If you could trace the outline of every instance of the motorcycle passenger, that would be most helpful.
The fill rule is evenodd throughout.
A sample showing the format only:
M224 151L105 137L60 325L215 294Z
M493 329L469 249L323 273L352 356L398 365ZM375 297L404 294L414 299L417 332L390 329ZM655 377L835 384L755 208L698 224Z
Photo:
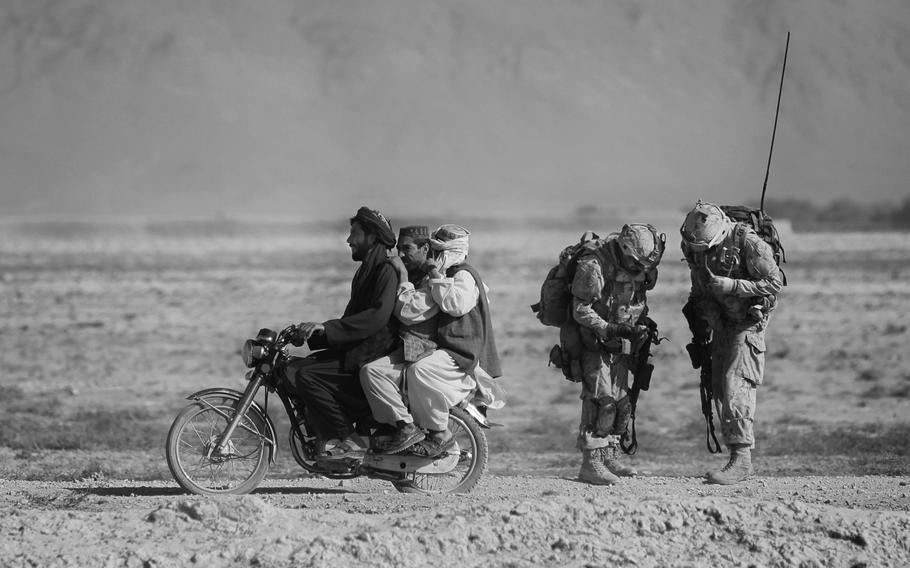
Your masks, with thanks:
M680 230L682 238L681 247L691 273L691 289L684 313L687 317L696 342L710 342L710 350L714 403L720 418L723 439L730 451L730 461L718 470L707 473L707 482L718 484L733 484L746 479L753 474L751 450L754 446L753 422L755 413L757 388L763 381L765 357L765 332L783 282L771 248L749 225L732 221L717 205L699 201L688 214Z
M417 425L427 431L426 437L409 450L413 454L428 457L440 455L454 444L454 436L448 429L449 409L472 395L481 403L490 408L502 408L501 388L494 379L501 376L500 359L496 348L486 286L477 270L466 262L469 249L469 231L460 225L446 224L436 229L429 238L434 261L430 264L428 284L429 296L438 308L436 341L438 348L409 364L405 370L405 380L410 410Z
M396 315L402 323L402 348L391 357L365 365L361 372L361 382L377 420L396 424L397 430L383 451L394 453L409 449L416 455L434 457L450 448L454 438L447 428L449 409L474 393L479 403L498 409L505 403L495 394L502 392L492 378L501 375L489 318L486 288L475 269L465 263L468 247L468 230L456 225L442 225L429 240L429 250L424 246L422 229L418 254L408 255L406 236L400 235L401 263L394 263L399 270L399 285Z
M626 224L620 232L597 240L580 256L571 286L572 300L571 314L576 325L565 328L577 333L582 377L582 411L576 446L584 454L578 479L588 483L602 485L619 483L619 476L635 476L637 470L621 463L620 438L627 431L632 411L630 373L635 354L649 341L648 328L644 323L648 312L646 293L656 285L657 266L662 256L666 237L647 224Z
M363 440L355 431L355 423L360 429L360 434L368 434L370 410L358 378L361 365L393 352L398 342L397 320L392 317L398 278L395 270L388 261L387 251L396 245L395 235L388 220L377 210L361 207L350 221L350 232L347 240L353 260L361 263L353 278L350 299L341 317L323 322L303 322L298 325L294 345L301 346L305 340L311 350L321 350L306 357L293 360L286 369L285 377L291 388L306 405L307 414L323 449L318 459L337 460L362 458L365 451Z
M374 447L391 454L405 450L424 439L425 435L414 423L413 418L408 410L404 386L404 370L407 365L431 353L436 347L436 315L439 311L429 294L428 274L433 261L429 256L429 227L421 225L401 227L397 243L398 256L391 259L391 264L396 268L399 282L394 313L401 323L399 330L401 345L391 354L366 364L361 368L360 377L361 385L369 403L375 420L381 425L375 438L382 441Z

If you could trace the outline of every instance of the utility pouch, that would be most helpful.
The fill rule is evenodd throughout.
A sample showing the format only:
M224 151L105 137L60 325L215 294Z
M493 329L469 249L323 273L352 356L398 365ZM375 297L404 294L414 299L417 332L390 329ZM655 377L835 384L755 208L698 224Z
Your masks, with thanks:
M564 378L572 382L580 382L582 375L579 363L574 364L567 351L557 344L550 348L548 366L554 366L562 371Z
M557 368L562 369L563 365L563 354L562 349L560 345L556 344L552 348L549 353L548 366L554 366Z

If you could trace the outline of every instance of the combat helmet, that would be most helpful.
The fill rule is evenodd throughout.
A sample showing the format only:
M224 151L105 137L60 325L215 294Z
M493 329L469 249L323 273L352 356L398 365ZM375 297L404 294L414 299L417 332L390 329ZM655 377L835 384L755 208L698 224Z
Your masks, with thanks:
M714 204L698 200L694 208L688 213L680 230L683 242L683 247L695 251L704 251L722 242L729 232L733 224L720 207Z
M660 261L664 252L666 239L666 234L660 233L650 224L633 223L624 225L616 238L616 242L627 266L644 271L655 267Z

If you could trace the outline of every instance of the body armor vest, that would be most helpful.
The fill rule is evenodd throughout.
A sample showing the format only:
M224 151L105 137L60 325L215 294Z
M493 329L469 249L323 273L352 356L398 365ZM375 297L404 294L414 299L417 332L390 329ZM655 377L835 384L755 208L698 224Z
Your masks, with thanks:
M609 323L634 325L647 309L646 302L646 291L648 272L633 273L625 270L621 265L619 255L614 246L608 246L601 249L597 255L601 264L604 278L604 289L596 311Z

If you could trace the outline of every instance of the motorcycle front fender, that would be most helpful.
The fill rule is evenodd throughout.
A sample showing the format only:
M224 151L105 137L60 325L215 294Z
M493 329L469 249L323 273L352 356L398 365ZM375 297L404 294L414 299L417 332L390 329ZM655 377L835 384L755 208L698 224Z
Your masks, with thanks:
M236 390L227 388L216 387L198 391L186 397L189 400L193 400L197 401L212 396L218 396L238 401L243 397L244 393ZM277 459L277 437L274 425L270 417L256 401L252 401L251 407L255 409L264 419L268 431L267 436L271 449L270 454L270 464L273 465Z

